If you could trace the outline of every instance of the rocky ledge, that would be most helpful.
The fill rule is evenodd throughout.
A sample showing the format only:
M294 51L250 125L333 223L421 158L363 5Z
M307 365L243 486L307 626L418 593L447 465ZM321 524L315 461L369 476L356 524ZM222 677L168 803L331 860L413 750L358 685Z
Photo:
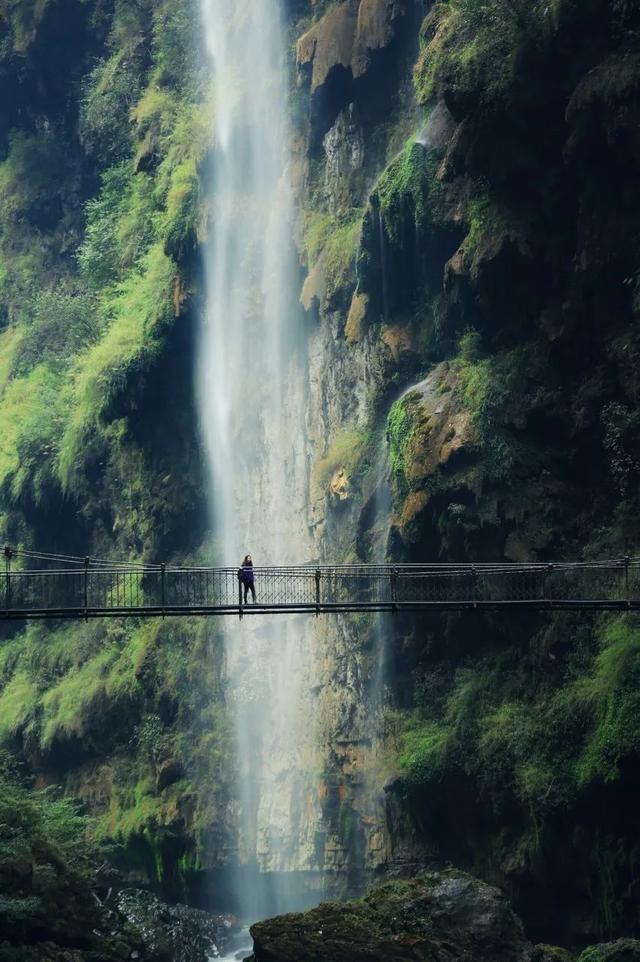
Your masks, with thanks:
M577 957L563 949L547 946L533 946L525 937L522 924L500 891L462 872L450 870L426 874L416 879L391 881L377 888L364 898L344 903L329 902L305 913L286 915L254 925L250 931L255 944L251 962L572 962ZM640 942L625 940L588 949L578 958L580 962L640 962Z

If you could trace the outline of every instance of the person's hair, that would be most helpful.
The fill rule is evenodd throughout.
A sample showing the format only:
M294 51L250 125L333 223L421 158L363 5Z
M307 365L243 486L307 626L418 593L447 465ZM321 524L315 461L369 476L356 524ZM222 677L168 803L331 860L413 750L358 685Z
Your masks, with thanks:
M243 561L243 564L247 563L251 558L251 556L250 554L246 554Z

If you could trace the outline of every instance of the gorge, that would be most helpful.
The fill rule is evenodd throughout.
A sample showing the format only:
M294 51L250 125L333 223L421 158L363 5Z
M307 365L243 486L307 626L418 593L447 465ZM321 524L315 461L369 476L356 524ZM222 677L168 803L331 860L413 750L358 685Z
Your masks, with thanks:
M640 489L639 331L640 8L632 0L0 0L0 541L59 554L185 565L301 564L598 560L637 556ZM233 913L254 927L256 960L367 958L624 962L638 958L640 633L634 612L513 612L507 617L478 612L223 619L0 624L0 960L202 962ZM337 899L312 913L260 920ZM164 926L150 949L151 918ZM189 949L177 948L177 931L189 933Z

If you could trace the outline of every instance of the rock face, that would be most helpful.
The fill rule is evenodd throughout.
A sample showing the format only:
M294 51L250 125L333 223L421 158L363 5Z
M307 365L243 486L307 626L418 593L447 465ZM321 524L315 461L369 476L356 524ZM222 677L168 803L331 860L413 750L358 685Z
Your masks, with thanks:
M301 37L297 46L297 60L299 68L310 68L312 93L322 86L333 69L339 67L350 70L354 79L366 75L373 53L387 46L393 39L399 22L406 13L407 5L403 0L348 0L337 7L332 7L322 20Z
M632 939L622 939L611 942L592 946L585 950L579 958L578 962L640 962L640 941Z
M528 962L532 957L532 947L524 938L522 926L499 890L479 881L464 873L452 870L439 873L431 873L416 879L390 882L376 889L363 899L344 904L326 903L305 914L284 916L252 926L255 962L399 962L521 962Z
M116 901L119 915L125 919L138 947L130 957L141 962L205 962L217 956L235 925L235 920L229 917L217 916L182 905L167 905L150 893L141 890L127 889L119 893Z

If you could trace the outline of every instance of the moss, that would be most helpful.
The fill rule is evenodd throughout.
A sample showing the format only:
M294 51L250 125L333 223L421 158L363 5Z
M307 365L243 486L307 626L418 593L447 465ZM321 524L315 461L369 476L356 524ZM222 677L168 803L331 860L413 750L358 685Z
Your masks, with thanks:
M2 396L3 416L3 430L0 439L0 485L11 498L17 501L29 489L35 500L39 500L45 481L51 477L51 468L56 456L57 441L64 416L64 400L61 394L60 378L46 365L42 363L32 370L28 376L12 380L6 385Z
M583 78L572 95L568 107L568 119L575 119L575 115L600 103L612 109L623 99L634 94L640 85L640 44L632 42L612 54Z
M368 300L366 295L355 292L353 296L350 307L345 328L345 338L348 344L352 346L361 341L363 334L363 328L366 320Z
M100 921L93 895L95 882L92 855L99 856L99 851L90 849L85 836L86 820L78 816L72 805L59 799L51 792L32 793L22 785L3 753L0 757L0 875L3 883L3 893L0 902L3 920L1 954L14 950L10 958L23 958L22 949L26 943L39 947L39 942L48 942L51 949L92 946L102 948L100 933L96 929Z
M0 694L0 738L4 741L17 734L19 730L24 730L35 708L38 698L38 690L33 680L26 671L20 671L13 675Z
M452 735L448 728L434 723L420 723L419 719L413 719L401 733L401 748L398 755L397 763L409 783L427 784L438 781L449 764Z
M640 699L637 693L640 676L640 626L634 616L622 616L609 623L603 632L601 646L592 671L583 677L572 686L571 693L577 704L587 709L593 720L586 742L577 764L578 783L583 785L595 779L613 781L620 777L620 761L635 752L640 739Z
M589 947L578 957L578 962L633 962L637 959L640 948L640 942L634 939L624 938L613 942Z
M463 109L479 101L484 104L508 98L517 75L517 70L524 50L549 29L549 22L542 9L521 0L493 0L483 7L474 0L452 0L447 3L437 3L423 25L420 56L415 71L416 88L420 101L425 103L446 91L450 102L457 108Z
M84 239L78 254L78 262L83 276L94 289L108 289L125 276L127 270L138 265L152 240L154 232L153 214L155 207L153 192L153 181L143 174L133 179L129 162L124 162L108 169L102 176L102 189L98 195L87 203L87 221Z
M409 212L417 227L424 229L435 213L437 188L434 177L434 168L425 149L411 138L400 153L386 168L376 184L375 193L389 238L393 244L401 241L406 218Z
M415 415L418 398L410 393L393 404L390 410L387 424L390 461L396 485L400 494L406 494L410 489L410 447L417 428Z
M327 295L331 296L350 281L355 279L355 265L362 227L362 211L357 208L338 217L322 211L307 211L304 220L304 247L309 269L321 268Z
M315 483L322 488L326 488L335 472L342 469L349 479L355 474L366 449L368 436L362 432L354 431L344 431L335 438L326 454L317 464L314 471Z
M544 944L539 944L535 946L534 953L535 962L574 962L574 955L564 948L556 946Z
M35 37L39 26L50 4L50 0L28 0L22 4L5 0L0 10L0 16L7 21L11 30L13 45L16 52L21 53L25 52Z
M85 355L76 370L71 390L73 413L64 432L60 448L59 473L61 483L66 490L72 485L74 476L82 465L86 435L97 422L101 414L140 372L155 359L160 349L162 336L174 318L173 290L176 278L176 264L165 254L161 244L152 247L142 263L140 272L133 274L110 294L103 307L109 319L109 326L97 345Z

